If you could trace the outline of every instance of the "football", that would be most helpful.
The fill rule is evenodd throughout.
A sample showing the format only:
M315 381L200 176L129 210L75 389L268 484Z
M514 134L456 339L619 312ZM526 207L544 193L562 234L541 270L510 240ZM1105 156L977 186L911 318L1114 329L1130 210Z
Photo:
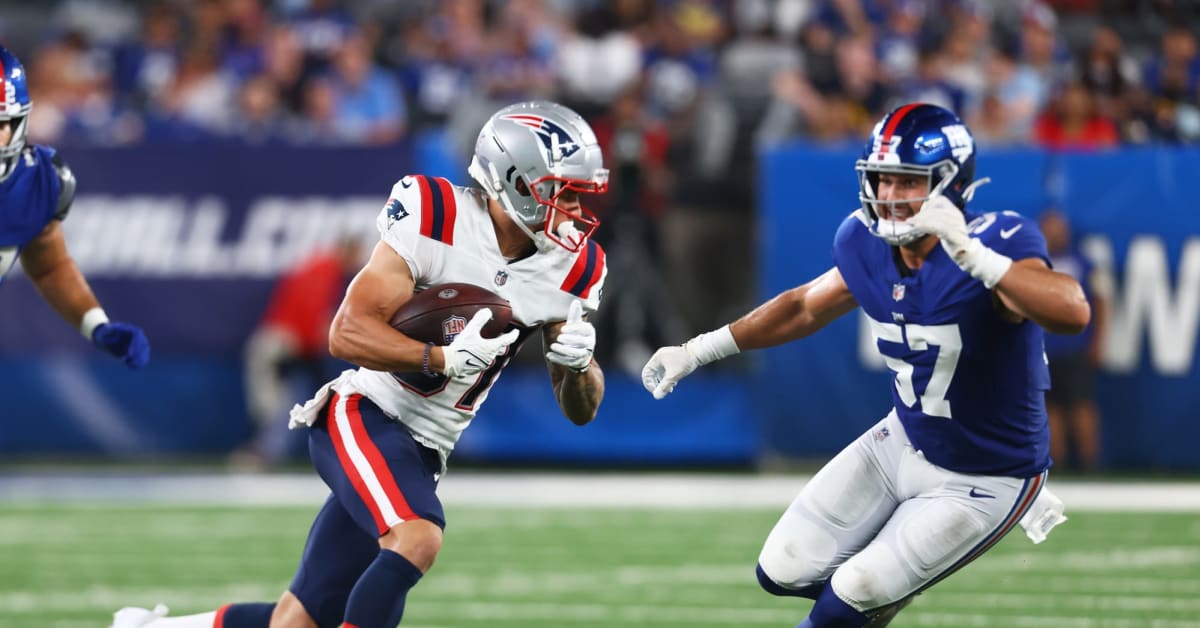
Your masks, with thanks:
M423 342L431 342L437 345L448 345L478 311L485 307L491 309L494 317L483 327L482 336L490 338L501 335L512 320L511 306L507 300L484 288L468 283L447 283L432 286L417 293L394 313L390 321L392 327L414 339Z

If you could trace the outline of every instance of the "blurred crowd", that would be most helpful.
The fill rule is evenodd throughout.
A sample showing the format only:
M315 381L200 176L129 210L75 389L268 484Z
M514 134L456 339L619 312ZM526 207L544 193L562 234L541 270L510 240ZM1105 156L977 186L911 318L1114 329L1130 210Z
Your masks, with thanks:
M957 110L983 142L1095 147L1117 143L1200 141L1196 2L1174 0L81 0L50 3L0 3L0 39L26 61L37 111L31 132L35 141L122 145L142 142L234 139L253 142L388 144L419 130L473 123L496 103L543 97L562 100L597 118L644 125L673 143L701 122L723 138L699 156L714 161L723 147L801 137L824 141L864 137L874 119L900 101L924 100Z
M646 272L612 273L626 283L608 293L637 301L609 317L625 336L644 339L623 358L635 365L645 346L678 341L683 333L706 330L742 311L753 298L753 268L723 263L711 250L728 259L753 260L754 159L759 147L796 138L819 142L863 142L875 120L899 102L920 100L951 108L969 123L981 145L1026 144L1089 150L1120 144L1200 142L1200 4L1194 0L66 0L34 3L0 0L0 41L25 60L35 107L30 129L31 141L64 146L189 142L240 142L288 145L386 145L432 137L457 157L465 157L483 120L503 103L549 97L574 107L593 122L614 176L603 237L614 266L663 269L672 276L674 313L651 307L663 283ZM732 286L717 309L702 282Z

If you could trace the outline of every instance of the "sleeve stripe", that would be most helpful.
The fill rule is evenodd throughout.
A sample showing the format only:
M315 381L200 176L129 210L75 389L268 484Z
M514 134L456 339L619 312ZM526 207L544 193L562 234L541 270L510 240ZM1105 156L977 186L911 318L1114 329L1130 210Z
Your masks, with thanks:
M417 176L421 199L421 235L434 239L449 245L453 245L453 237L456 214L456 202L451 184L444 178L432 178L424 176Z
M605 255L602 248L593 241L589 240L586 248L577 258L573 267L561 286L561 289L582 298L587 298L591 289L599 280L603 273Z
M441 215L440 225L441 230L438 239L448 245L453 245L454 230L457 210L453 188L449 181L444 178L438 177L435 180L440 191L440 198L443 211ZM435 235L440 232L434 230Z
M421 199L421 225L420 232L422 236L433 238L432 226L434 221L433 196L430 183L427 177L423 176L415 176L417 182Z

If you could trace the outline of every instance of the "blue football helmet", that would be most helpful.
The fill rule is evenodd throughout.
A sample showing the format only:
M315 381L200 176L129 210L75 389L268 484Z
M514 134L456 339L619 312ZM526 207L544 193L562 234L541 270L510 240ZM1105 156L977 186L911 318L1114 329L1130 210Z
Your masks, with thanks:
M900 203L922 202L935 195L941 194L962 209L971 198L975 188L986 180L974 182L975 160L975 144L969 129L954 113L936 105L921 103L912 103L898 107L884 116L875 126L855 167L858 174L863 218L872 234L898 246L913 242L926 235L915 231L903 221L883 219L878 206ZM925 176L928 181L927 196L899 201L882 201L877 199L876 192L879 173L888 173Z
M28 128L28 117L33 106L28 93L25 70L19 60L5 48L0 45L0 121L13 121L12 136L6 146L0 146L0 182L13 172L12 164L24 149Z

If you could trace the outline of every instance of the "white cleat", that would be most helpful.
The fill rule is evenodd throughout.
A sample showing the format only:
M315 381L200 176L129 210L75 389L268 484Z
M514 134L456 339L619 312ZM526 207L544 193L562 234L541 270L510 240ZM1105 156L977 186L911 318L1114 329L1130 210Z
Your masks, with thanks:
M110 628L142 628L149 625L150 623L167 615L168 607L160 603L151 610L138 607L125 607L113 613L113 621Z

